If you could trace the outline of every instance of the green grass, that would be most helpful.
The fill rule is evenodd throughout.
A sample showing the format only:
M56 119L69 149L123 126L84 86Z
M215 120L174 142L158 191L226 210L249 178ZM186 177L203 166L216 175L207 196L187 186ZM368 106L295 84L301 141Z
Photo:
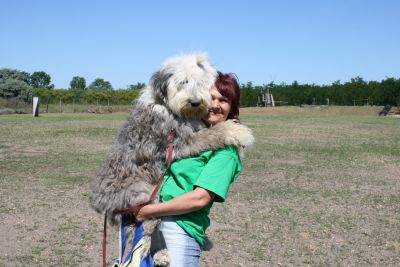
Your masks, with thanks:
M256 137L256 144L243 160L244 172L232 186L226 203L214 205L211 216L212 222L209 235L216 247L202 255L203 266L341 266L396 266L400 261L400 186L399 182L400 164L400 118L377 117L375 111L361 107L318 110L294 108L261 109L256 112L244 110L241 115L242 122L252 128ZM91 209L88 203L91 181L99 168L107 150L115 140L118 129L127 117L128 113L96 114L43 114L37 118L27 115L0 115L0 219L4 223L0 226L2 255L0 255L0 266L23 266L27 264L54 266L99 265L101 261L101 240L102 218ZM108 260L114 258L117 252L116 233L111 229Z

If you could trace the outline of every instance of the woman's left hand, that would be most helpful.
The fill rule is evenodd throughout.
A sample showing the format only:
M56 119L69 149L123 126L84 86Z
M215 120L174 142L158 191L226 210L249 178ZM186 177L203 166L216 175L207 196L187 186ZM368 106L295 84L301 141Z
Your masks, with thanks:
M143 206L138 212L135 216L136 221L138 222L142 222L146 220L147 219L148 219L146 215L146 210L147 210L149 205L145 205L147 206Z

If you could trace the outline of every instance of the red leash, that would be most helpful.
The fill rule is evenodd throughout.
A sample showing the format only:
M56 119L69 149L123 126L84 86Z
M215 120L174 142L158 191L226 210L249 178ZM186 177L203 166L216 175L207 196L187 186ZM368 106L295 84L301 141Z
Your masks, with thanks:
M132 213L136 216L140 209L145 206L149 204L155 199L158 192L162 184L165 175L172 162L173 144L173 143L175 136L175 131L171 130L169 135L170 139L170 140L168 148L167 163L167 167L165 171L161 175L159 178L159 181L153 191L148 201L144 202L145 203L138 204L128 208L117 210L113 213L116 214L123 214ZM106 248L107 226L107 213L106 211L104 219L103 240L102 244L103 258L103 267L106 267Z
M103 237L102 247L103 251L103 267L106 267L106 246L107 230L107 210L105 213L104 220Z

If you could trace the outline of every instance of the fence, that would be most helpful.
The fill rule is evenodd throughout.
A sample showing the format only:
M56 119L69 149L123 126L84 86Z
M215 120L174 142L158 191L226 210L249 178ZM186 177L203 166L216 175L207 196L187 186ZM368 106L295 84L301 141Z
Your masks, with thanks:
M128 104L123 105L107 100L100 101L100 100L90 102L84 101L65 101L61 99L55 100L57 99L52 99L40 98L39 113L86 113L84 112L96 113L129 112L133 106ZM18 98L0 98L0 114L23 113L27 114L32 113L32 103L28 103Z

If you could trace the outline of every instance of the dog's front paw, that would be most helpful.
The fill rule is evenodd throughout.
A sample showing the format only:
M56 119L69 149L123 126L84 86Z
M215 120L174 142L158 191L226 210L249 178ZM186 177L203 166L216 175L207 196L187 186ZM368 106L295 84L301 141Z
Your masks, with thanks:
M245 148L251 147L254 143L254 137L252 133L251 129L240 123L236 120L229 120L219 123L211 128L216 131L223 133L225 140L226 145L234 145L238 147L247 147Z

